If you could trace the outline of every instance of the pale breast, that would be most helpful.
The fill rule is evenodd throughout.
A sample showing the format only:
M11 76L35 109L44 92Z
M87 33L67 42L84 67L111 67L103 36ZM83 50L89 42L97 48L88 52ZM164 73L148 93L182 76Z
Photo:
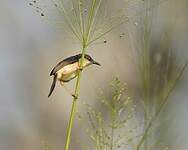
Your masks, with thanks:
M67 80L72 79L77 76L77 72L79 68L79 64L77 61L76 63L70 64L65 66L58 71L57 72L57 78L58 80L62 80L69 81ZM88 60L84 59L83 63L83 67L85 67L89 65L90 63Z
M62 77L58 80L65 82L67 82L75 78L78 74L78 72L76 70L75 72L68 74L60 76Z
M75 72L79 69L79 65L77 61L76 63L70 64L65 66L61 69L58 71L57 72L57 78L60 79L62 78L62 76L66 75L70 74L69 75Z

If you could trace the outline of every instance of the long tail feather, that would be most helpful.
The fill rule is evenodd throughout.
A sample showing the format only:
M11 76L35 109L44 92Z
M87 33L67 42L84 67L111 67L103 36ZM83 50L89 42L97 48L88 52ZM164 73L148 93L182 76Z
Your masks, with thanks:
M55 87L57 78L57 75L54 75L53 81L51 86L50 91L48 95L48 97L50 97Z

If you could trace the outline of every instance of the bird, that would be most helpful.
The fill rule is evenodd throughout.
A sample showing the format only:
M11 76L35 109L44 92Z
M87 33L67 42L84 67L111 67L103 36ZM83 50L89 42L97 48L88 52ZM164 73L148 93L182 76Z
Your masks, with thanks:
M101 66L100 63L96 62L92 57L87 54L84 55L83 60L82 68L81 69L80 63L82 56L82 54L76 54L78 55L71 56L65 59L60 62L54 67L50 73L50 76L53 76L53 79L48 96L49 97L51 96L52 92L53 92L56 85L57 80L61 82L60 83L63 87L64 83L66 83L70 81L76 77L78 76L79 71L82 71L82 69L89 66L93 64L100 66ZM74 96L73 94L72 96Z

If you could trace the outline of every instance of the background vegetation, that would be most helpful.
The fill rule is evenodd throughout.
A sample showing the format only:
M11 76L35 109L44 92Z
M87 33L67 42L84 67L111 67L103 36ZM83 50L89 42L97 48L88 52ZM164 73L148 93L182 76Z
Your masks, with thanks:
M85 70L82 77L80 92L80 101L78 105L78 119L75 123L73 130L73 135L71 143L71 149L87 149L88 145L91 149L134 149L175 149L186 150L187 146L186 142L188 137L187 119L187 71L185 70L184 75L179 79L187 59L187 30L187 12L188 4L186 0L175 1L175 0L160 1L154 0L150 1L128 0L124 1L110 1L104 5L100 10L100 16L96 16L98 23L96 25L100 30L94 34L92 40L113 27L120 24L122 19L126 21L110 33L102 37L90 45L87 52L102 64L102 68L98 69L91 67ZM61 16L51 1L40 1L40 8L29 5L30 1L18 0L13 2L8 0L2 0L0 3L0 31L1 35L0 46L0 70L1 95L0 102L0 144L2 148L6 150L27 149L63 149L64 144L69 113L72 101L68 93L58 85L52 98L48 100L47 95L51 81L48 75L52 67L59 61L68 56L80 52L81 46L79 39L64 23L65 16ZM118 99L122 93L125 94L120 106L124 106L124 101L131 100L122 108L114 104L113 99ZM154 126L148 133L150 138L144 137L143 143L141 139L151 122ZM117 13L116 19L111 19L108 17L101 18L104 9L109 17ZM109 82L112 80L113 76L119 76L113 80L112 89L110 90ZM125 138L121 144L115 143L120 137ZM107 22L107 26L98 27L102 21ZM132 113L130 122L124 122L130 114L128 113ZM74 81L67 86L71 89L74 89ZM93 120L98 129L94 131L92 124ZM120 129L121 123L127 125L127 128ZM73 24L76 28L77 32L81 31L77 25ZM109 104L103 101L105 97L109 100ZM111 133L109 138L104 132ZM121 122L116 125L116 119ZM98 94L98 88L102 89ZM80 32L79 37L84 33ZM95 114L96 111L102 114ZM88 10L83 10L86 14ZM90 142L95 139L94 143ZM104 120L105 124L101 124Z

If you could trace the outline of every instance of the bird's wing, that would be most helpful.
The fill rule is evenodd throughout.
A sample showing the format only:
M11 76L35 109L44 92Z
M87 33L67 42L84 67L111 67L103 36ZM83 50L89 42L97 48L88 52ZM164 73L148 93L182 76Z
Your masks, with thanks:
M76 62L81 58L81 54L77 54L79 55L71 56L69 57L60 62L54 67L50 73L50 76L55 75L55 73L65 66L69 64L75 63Z

